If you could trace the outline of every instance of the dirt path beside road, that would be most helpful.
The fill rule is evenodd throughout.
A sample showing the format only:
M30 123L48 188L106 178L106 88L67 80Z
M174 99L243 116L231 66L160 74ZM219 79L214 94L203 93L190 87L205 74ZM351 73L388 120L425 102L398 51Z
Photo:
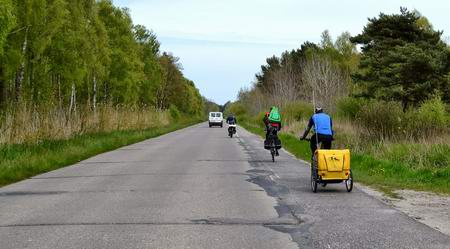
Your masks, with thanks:
M412 218L449 236L450 236L450 196L440 195L428 192L409 190L397 190L393 191L398 198L390 197L370 187L358 184L359 189L387 204L406 214Z

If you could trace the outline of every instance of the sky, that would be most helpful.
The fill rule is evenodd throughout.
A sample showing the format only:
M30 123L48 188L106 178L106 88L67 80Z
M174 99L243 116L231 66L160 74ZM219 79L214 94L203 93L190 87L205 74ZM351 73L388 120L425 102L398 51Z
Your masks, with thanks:
M255 80L255 74L259 72L266 59L274 55L278 56L284 51L299 48L304 41L319 42L321 33L327 29L334 38L347 30L353 35L359 34L367 23L367 18L377 17L381 11L386 14L398 13L401 5L411 10L416 9L429 19L435 29L444 31L444 37L450 37L450 1L440 0L412 0L408 1L396 0L322 0L318 1L304 0L163 0L113 0L115 5L129 8L134 24L142 24L156 33L161 44L161 50L171 52L180 59L185 77L193 80L203 96L220 104L235 100L238 92L241 88L250 87Z

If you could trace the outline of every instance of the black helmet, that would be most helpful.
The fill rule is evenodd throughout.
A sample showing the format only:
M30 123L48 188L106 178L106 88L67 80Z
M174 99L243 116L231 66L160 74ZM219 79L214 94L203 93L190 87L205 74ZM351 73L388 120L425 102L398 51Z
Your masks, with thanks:
M323 112L323 108L321 107L316 107L315 109L315 113L319 113Z

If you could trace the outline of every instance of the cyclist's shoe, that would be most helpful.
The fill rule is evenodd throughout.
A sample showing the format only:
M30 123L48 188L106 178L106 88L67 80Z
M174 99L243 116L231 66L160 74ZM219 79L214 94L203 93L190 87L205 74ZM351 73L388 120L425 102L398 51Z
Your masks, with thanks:
M279 156L279 153L277 149L276 152L276 156Z

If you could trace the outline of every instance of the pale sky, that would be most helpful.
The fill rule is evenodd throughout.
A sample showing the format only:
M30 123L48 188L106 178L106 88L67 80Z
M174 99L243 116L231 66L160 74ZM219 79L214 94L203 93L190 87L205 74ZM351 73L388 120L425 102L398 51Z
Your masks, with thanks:
M328 28L333 38L347 30L353 35L359 34L367 23L367 18L375 17L381 12L388 14L398 13L401 5L411 10L416 9L429 19L435 29L443 30L446 37L450 35L450 2L443 0L413 1L389 0L323 0L319 1L291 0L228 0L224 1L214 0L113 0L116 5L129 8L135 24L141 24L154 31L162 44L161 49L172 53L180 59L185 77L193 80L203 96L222 104L229 100L235 100L240 87L249 87L255 79L255 73L260 72L260 66L265 63L265 59L273 55L279 56L283 51L298 48L304 41L319 42L321 32Z

